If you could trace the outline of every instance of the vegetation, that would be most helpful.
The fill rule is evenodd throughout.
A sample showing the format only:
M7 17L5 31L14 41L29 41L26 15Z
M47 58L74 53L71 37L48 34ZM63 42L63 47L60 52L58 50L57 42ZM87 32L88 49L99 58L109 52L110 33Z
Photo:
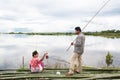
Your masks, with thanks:
M84 32L85 35L100 36L101 36L109 38L120 38L120 30L116 30L112 29L114 30L106 30L98 32ZM75 35L75 33L71 32L31 32L27 33L19 32L10 32L5 34L20 34L33 35Z
M28 33L16 32L11 32L7 34L20 34L33 35L74 35L76 33L69 32L64 33L66 32L44 32L46 33L42 32L37 32L39 33L35 32Z
M120 38L120 30L104 30L106 31L96 32L85 32L85 35L90 35L97 36L101 36L109 38Z
M30 69L26 67L20 67L20 68L16 70L19 72L26 71L30 71Z
M28 71L17 72L13 71L14 72L10 71L11 72L5 71L0 74L0 80L81 80L79 79L86 80L104 80L108 79L106 80L111 79L109 80L114 79L120 79L120 69L85 69L83 68L82 74L76 74L76 73L72 76L65 76L65 75L68 71L68 69L61 69L55 70L57 69L46 69L41 73L31 73ZM59 70L59 72L62 74L58 75L56 73L58 70Z
M7 34L24 34L26 33L18 32L11 32L9 33Z
M28 71L29 69L30 68L26 67L25 62L24 55L22 58L22 64L19 69L16 70L19 71Z
M112 65L113 61L113 57L110 53L109 51L106 56L106 63L108 68L110 65Z

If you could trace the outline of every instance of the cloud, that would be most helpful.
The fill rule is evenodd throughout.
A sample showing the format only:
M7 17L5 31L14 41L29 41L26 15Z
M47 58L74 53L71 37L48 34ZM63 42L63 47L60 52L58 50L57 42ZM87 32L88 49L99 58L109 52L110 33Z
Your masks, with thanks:
M14 32L30 32L31 30L27 28L14 28Z
M115 8L109 11L105 12L102 13L106 16L116 16L120 15L120 7L116 7L118 8Z
M0 32L2 31L6 31L6 32L10 31L14 31L17 28L25 28L29 29L33 31L42 32L54 32L67 31L72 31L72 27L73 28L76 26L80 26L83 28L84 26L99 9L107 0L89 0L91 1L85 0L44 0L0 0ZM116 28L114 29L119 29L120 13L119 9L120 5L119 6L120 2L119 0L113 1L115 0L111 0L105 7L95 18L88 26L85 30L86 31L94 31L98 30L111 29ZM111 27L108 27L109 26Z
M3 15L5 16L1 16L0 19L5 20L16 20L16 17L7 15Z

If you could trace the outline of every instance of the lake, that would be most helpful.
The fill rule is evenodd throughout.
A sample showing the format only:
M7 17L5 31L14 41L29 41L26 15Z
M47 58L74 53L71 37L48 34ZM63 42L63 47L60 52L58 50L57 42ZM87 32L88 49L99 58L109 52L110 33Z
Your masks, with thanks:
M50 59L46 60L45 61L46 64L49 60L49 64L51 64L57 62L57 59L59 59L58 62L60 63L68 64L63 61L69 62L71 56L73 51L73 47L68 51L65 50L69 47L69 46L71 42L75 39L76 36L50 36L34 35L16 34L8 35L10 34L1 34L0 37L0 43L1 41L0 48L0 69L15 69L20 67L22 63L22 57L24 56L25 65L28 66L29 66L29 62L32 57L32 53L35 49L36 50L38 51L40 56L42 56L45 51L46 53L46 50L49 54ZM114 59L113 64L112 66L116 67L120 67L120 38L114 38L116 39L102 37L90 36L86 36L85 51L84 51L82 59L83 59L83 65L88 66L98 67L102 67L106 66L105 63L105 57L108 52L108 51L112 54ZM61 62L60 61L61 59Z

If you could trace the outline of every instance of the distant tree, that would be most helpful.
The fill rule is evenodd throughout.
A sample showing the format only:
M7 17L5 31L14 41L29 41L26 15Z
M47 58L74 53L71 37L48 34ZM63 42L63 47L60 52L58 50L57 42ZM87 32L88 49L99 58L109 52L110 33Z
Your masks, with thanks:
M110 65L112 65L113 61L113 57L110 53L109 51L106 56L106 64L108 68Z
M14 32L10 32L9 34L16 34Z
M24 34L22 32L18 32L18 34Z
M116 30L116 33L120 33L120 30Z

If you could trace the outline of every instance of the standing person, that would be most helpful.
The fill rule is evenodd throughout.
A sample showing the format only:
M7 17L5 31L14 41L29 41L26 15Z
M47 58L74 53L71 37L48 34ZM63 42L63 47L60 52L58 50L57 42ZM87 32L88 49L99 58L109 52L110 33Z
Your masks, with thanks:
M78 35L75 40L75 42L72 42L71 45L74 46L74 50L71 58L69 71L66 75L66 76L70 76L74 74L74 72L79 74L80 73L82 72L82 60L81 62L82 58L82 55L84 51L85 37L83 33L81 32L81 28L80 27L76 27L75 29L75 33ZM76 60L78 63L76 71L75 69L75 64Z

